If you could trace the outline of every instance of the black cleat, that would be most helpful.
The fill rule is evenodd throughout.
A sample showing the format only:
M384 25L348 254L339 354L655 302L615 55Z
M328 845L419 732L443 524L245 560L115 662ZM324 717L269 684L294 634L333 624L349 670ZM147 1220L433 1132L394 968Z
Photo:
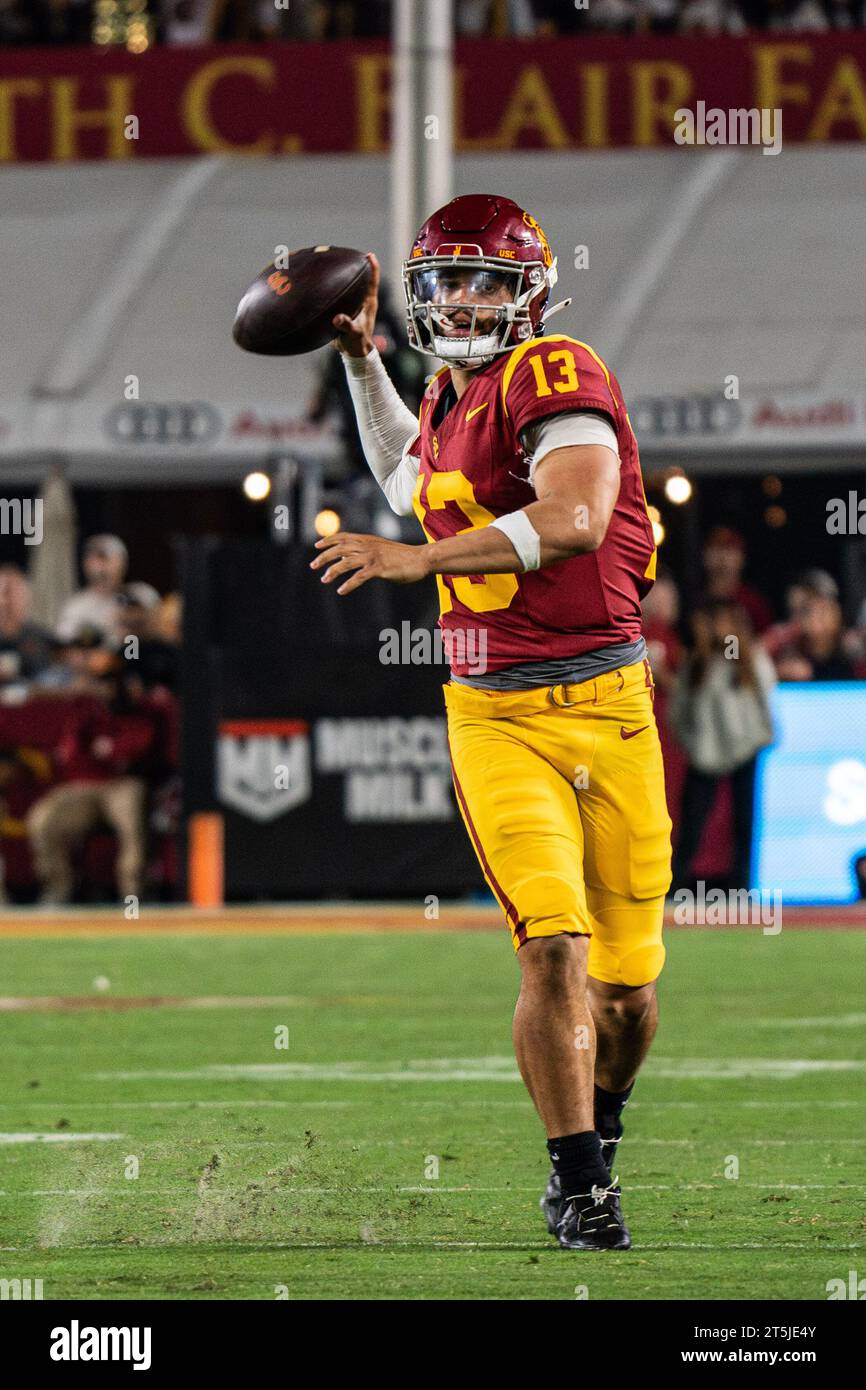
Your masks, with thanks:
M545 1191L539 1202L546 1221L548 1230L551 1235L557 1235L557 1227L563 1213L564 1205L564 1200L562 1196L560 1178L556 1172L552 1170Z
M624 1223L620 1202L620 1190L615 1179L608 1188L593 1187L589 1193L576 1195L564 1201L561 1197L562 1213L556 1227L556 1234L563 1249L588 1250L626 1249L631 1247L630 1233Z

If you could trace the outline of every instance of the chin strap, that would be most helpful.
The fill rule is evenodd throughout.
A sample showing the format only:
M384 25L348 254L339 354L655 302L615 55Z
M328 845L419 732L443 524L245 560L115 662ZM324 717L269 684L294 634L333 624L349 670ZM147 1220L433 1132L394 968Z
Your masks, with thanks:
M572 296L553 306L543 314L540 326L542 330L546 328L548 322L554 315L570 306L572 302Z

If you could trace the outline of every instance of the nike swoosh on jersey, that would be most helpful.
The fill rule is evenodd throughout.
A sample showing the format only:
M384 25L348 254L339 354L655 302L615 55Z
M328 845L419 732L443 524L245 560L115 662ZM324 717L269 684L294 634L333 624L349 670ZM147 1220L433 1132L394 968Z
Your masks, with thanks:
M467 422L475 415L489 406L489 401L483 403L483 404L468 411L465 418Z
M634 730L628 731L622 727L620 730L620 735L623 740L626 740L632 738L650 726L646 725Z

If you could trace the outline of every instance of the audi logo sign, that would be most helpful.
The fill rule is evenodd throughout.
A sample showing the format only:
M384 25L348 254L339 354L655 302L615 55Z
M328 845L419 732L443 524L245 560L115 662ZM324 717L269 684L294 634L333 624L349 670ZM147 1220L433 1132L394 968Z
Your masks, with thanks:
M132 445L186 446L206 444L220 434L222 422L219 412L209 404L201 402L188 403L176 402L159 403L125 402L111 409L105 420L105 428L110 437L120 443Z
M725 435L733 433L741 423L741 407L739 401L728 399L717 393L695 393L684 396L645 397L636 400L630 410L635 432L638 438L650 439L654 437Z

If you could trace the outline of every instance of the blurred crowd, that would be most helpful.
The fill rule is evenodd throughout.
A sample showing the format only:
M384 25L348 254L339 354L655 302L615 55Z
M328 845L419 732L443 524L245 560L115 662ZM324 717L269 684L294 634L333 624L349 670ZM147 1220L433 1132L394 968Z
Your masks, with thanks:
M225 41L317 40L381 37L391 32L392 0L0 0L0 43L22 45L112 43L143 49L152 42L180 45ZM455 28L460 36L531 36L601 31L625 33L658 32L740 33L749 28L781 32L809 32L866 26L866 0L585 0L582 9L568 0L455 0Z
M31 617L31 584L16 564L0 564L0 871L0 898L14 884L36 883L40 903L60 906L80 895L83 880L102 881L103 891L136 905L144 893L170 891L176 871L174 841L179 812L177 696L180 642L180 605L176 594L163 597L148 583L127 578L128 557L125 543L115 535L92 535L85 543L82 556L83 586L65 600L51 629Z
M866 680L866 602L852 626L845 623L838 585L830 572L812 567L792 574L785 591L785 612L778 620L767 597L746 580L747 553L743 537L730 527L717 526L704 542L702 590L684 598L672 574L662 569L645 601L643 626L657 690L657 712L668 774L680 767L678 833L673 866L674 889L693 882L693 864L723 784L729 788L732 823L733 859L730 878L732 887L750 887L754 785L758 753L774 740L769 697L775 683Z

